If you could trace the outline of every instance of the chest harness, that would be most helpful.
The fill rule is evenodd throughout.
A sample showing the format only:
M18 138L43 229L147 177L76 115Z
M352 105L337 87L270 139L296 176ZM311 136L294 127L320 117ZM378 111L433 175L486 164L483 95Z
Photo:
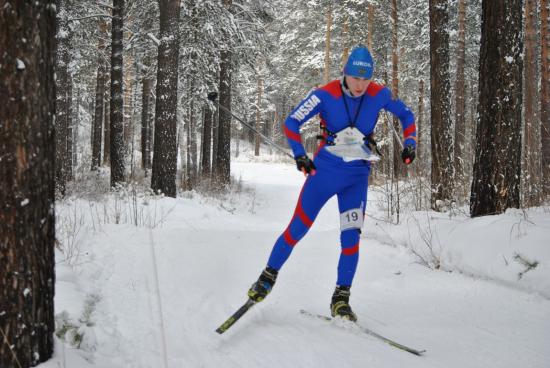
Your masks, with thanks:
M326 126L325 122L321 118L320 127L322 134L316 136L317 139L325 142L325 145L329 146L333 146L336 144L334 140L337 138L337 133L330 131ZM353 121L351 117L348 104L346 98L346 93L341 84L340 86L342 93L342 97L347 115L350 128L355 128L357 121L364 99L364 94L360 97L359 105L357 109ZM370 134L363 137L363 141L370 149L375 151L380 157L381 155L376 142L374 138L374 132L371 132Z

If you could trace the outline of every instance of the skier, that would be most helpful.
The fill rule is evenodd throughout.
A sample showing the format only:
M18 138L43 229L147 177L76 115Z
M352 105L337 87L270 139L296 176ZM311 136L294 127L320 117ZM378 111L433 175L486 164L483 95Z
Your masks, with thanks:
M330 306L332 316L357 321L356 316L349 304L350 290L358 262L359 242L364 216L371 163L359 154L343 154L340 149L351 140L342 141L342 137L360 137L362 144L371 140L380 109L385 109L399 118L404 132L404 148L401 155L404 163L409 164L414 160L416 149L416 127L413 113L400 99L393 99L388 88L372 81L373 69L373 59L368 49L360 45L352 50L344 68L342 77L314 90L293 110L284 123L284 131L295 158L297 169L307 175L292 218L288 226L275 243L265 269L248 291L248 297L255 302L260 302L271 292L279 271L290 255L294 247L308 231L323 206L332 196L337 195L341 227L341 252L337 270L337 280ZM301 125L317 114L320 114L323 139L312 161L308 156L302 144L299 130Z

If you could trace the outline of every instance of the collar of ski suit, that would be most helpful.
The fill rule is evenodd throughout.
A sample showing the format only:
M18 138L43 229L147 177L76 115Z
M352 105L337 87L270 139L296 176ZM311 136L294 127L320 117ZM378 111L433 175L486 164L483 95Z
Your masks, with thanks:
M342 90L346 96L356 99L356 98L360 98L366 94L366 89L364 93L358 96L354 96L351 92L346 85L345 80L345 75L342 75L339 80L340 80L340 83Z

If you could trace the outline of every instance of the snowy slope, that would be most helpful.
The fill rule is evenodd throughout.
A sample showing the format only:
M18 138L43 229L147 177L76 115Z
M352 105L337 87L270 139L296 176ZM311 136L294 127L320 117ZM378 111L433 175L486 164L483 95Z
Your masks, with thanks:
M224 202L195 195L189 198L163 199L154 204L156 211L165 215L161 224L153 229L125 225L86 223L77 239L80 255L70 268L59 253L56 313L64 312L75 324L82 315L86 298L96 302L88 326L80 326L85 339L78 350L68 344L58 343L55 358L39 367L164 367L164 355L169 367L444 367L550 367L550 361L550 249L550 214L541 209L473 220L430 213L413 213L398 226L378 221L375 194L370 195L359 266L352 293L351 303L362 324L402 343L428 351L423 358L408 354L355 331L304 317L299 310L328 314L339 254L339 225L336 201L329 201L306 237L298 245L280 274L275 288L266 301L255 307L223 336L213 331L246 300L246 291L265 265L273 243L290 219L303 179L292 165L242 162L233 164L233 169L252 192L234 194ZM422 225L431 225L443 270L435 271L420 264L410 248L422 255ZM516 253L540 263L537 267L517 279L524 267L512 259ZM85 202L72 206L90 207ZM68 211L61 205L58 211Z

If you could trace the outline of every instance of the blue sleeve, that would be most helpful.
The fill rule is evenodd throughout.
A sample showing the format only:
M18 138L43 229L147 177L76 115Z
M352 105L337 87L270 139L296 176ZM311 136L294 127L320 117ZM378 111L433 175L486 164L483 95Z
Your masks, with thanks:
M301 141L300 128L303 124L322 110L322 100L318 91L313 91L303 100L296 107L289 115L285 121L283 127L284 133L293 152L295 158L306 154L306 153Z
M383 93L387 94L386 98L387 102L384 107L388 111L397 116L401 124L403 131L404 142L403 143L404 146L412 146L416 147L416 129L415 118L413 113L410 109L402 100L398 99L392 99L390 90L386 88Z

